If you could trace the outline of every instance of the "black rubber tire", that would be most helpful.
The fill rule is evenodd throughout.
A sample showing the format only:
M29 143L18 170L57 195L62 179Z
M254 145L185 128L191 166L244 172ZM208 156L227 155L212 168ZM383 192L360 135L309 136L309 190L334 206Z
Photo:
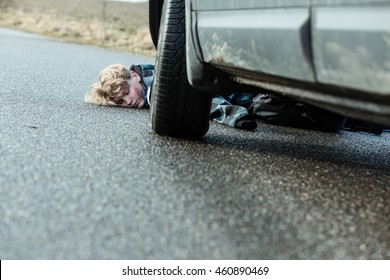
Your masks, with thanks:
M189 85L186 72L185 5L185 0L165 0L161 24L157 53L154 78L151 96L152 101L151 112L151 125L153 130L158 134L186 138L199 138L205 135L209 128L209 118L211 102L211 96L207 93L196 90Z
M157 49L158 40L160 25L161 18L164 0L149 0L149 29L152 40L155 47Z

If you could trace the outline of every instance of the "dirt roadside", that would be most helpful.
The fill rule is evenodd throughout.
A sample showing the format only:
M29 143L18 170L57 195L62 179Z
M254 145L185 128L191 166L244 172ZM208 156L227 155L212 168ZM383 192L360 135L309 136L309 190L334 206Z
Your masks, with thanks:
M60 5L56 8L43 5L39 6L37 2L44 2L44 0L35 0L35 5L25 5L19 0L17 5L14 3L4 3L0 2L0 27L5 27L45 35L62 41L85 44L147 56L155 56L155 50L149 34L147 18L147 3L142 5L130 4L136 6L132 7L128 4L125 8L129 11L128 15L124 14L124 6L116 5L112 4L107 7L107 3L103 7L102 0L89 0L90 2L97 1L97 8L88 10L88 6L75 5L82 1L71 1L63 2L71 5L72 3L77 12L64 8ZM84 0L83 5L88 3ZM85 11L94 11L89 13Z

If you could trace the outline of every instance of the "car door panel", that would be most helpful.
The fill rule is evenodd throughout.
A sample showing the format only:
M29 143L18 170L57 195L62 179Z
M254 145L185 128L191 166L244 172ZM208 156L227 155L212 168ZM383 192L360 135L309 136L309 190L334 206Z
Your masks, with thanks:
M322 83L376 92L383 94L390 94L390 6L380 6L360 7L322 7L318 6L313 8L312 27L312 33L313 43L312 47L317 81Z
M374 4L389 3L390 1L390 0L313 0L312 3L313 6L337 6L341 5L346 6L350 5L363 4Z
M192 5L192 9L199 11L205 11L228 10L249 9L268 8L296 7L304 7L308 5L308 0L230 0L232 1L226 0L191 0Z
M200 48L205 62L218 66L230 67L306 81L315 81L311 65L309 29L309 7L289 9L260 9L231 11L227 10L215 11L197 11L197 32Z

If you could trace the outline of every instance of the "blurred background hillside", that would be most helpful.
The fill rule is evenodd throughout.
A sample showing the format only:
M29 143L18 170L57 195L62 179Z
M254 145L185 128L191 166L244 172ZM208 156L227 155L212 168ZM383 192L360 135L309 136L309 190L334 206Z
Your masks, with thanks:
M154 56L155 52L150 36L148 28L148 2L127 2L104 0L0 0L0 26L41 34L65 41L78 43L95 45L101 47L129 52L142 55L150 56Z

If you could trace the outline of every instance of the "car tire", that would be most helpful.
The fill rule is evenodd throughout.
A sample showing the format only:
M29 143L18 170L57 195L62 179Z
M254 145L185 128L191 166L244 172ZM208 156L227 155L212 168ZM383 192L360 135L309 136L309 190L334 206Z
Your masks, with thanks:
M151 125L153 130L158 134L176 137L189 138L199 138L205 135L209 128L209 118L211 102L211 96L207 93L198 91L190 86L187 77L186 64L185 11L185 0L165 0L162 17L158 44L154 78L151 96Z
M161 18L164 0L149 0L149 29L152 40L155 47L157 49L158 40L160 25Z

